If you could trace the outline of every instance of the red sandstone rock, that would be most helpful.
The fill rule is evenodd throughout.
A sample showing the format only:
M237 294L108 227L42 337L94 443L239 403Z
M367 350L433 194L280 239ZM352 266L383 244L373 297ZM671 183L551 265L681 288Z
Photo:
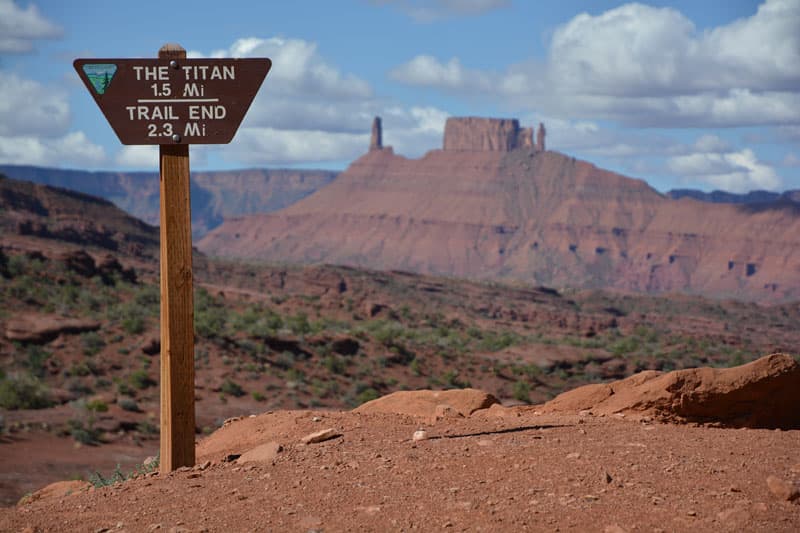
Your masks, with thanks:
M587 385L562 394L541 407L542 412L577 412L589 409L595 414L633 413L639 415L651 414L666 420L712 423L736 427L800 429L800 410L796 409L800 402L800 365L790 356L783 354L772 354L747 364L727 369L705 368L687 369L666 373L646 371L612 383Z
M503 278L556 287L613 288L651 292L687 292L768 301L800 298L800 218L793 210L749 210L742 206L704 203L688 199L670 200L639 180L627 178L556 152L521 148L510 151L474 151L465 148L508 148L516 124L485 119L453 119L448 124L445 150L433 150L417 161L397 156L387 149L368 152L325 188L277 213L230 219L197 244L203 252L215 255L305 263L332 263L377 269L392 269L484 279ZM474 123L477 130L468 130L465 125Z
M41 343L49 342L63 333L74 334L97 330L100 326L100 322L84 319L74 319L51 315L26 314L9 320L6 325L5 337L9 340L22 342Z
M436 391L428 390L406 391L399 391L363 404L353 411L361 413L387 413L402 414L419 417L433 418L449 409L453 409L462 416L468 416L476 411L487 408L499 402L494 396L483 391L472 389L462 389L458 390Z
M518 119L496 119L472 117L464 118L451 117L446 120L444 139L444 151L499 151L504 152L512 150L522 145L519 141L520 129Z

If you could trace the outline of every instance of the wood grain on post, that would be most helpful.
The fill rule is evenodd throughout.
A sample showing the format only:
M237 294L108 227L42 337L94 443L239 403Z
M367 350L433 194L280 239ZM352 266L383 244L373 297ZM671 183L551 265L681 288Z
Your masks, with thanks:
M194 353L192 247L191 234L189 147L186 143L159 146L160 166L160 227L161 317L161 371L160 472L167 473L182 466L193 466L195 462ZM159 50L159 59L179 60L186 58L186 51L178 45L166 44Z

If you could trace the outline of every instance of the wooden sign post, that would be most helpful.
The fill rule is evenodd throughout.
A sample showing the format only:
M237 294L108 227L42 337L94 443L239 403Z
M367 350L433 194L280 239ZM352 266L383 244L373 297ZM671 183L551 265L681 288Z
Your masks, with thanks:
M161 348L161 376L160 471L169 472L180 466L193 466L195 462L194 351L192 250L191 231L189 145L184 144L159 145L160 198ZM159 59L178 60L187 58L185 50L179 46L166 45L159 50Z
M161 334L160 403L161 414L160 471L166 473L183 466L193 466L195 461L194 344L192 251L191 230L189 144L217 144L230 142L271 66L270 59L187 59L185 50L177 44L167 44L160 49L158 59L76 59L74 67L123 144L159 144L160 188L160 234Z

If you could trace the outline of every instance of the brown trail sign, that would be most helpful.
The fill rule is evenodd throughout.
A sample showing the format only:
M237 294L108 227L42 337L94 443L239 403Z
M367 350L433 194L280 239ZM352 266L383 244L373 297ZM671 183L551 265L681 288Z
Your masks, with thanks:
M230 142L271 66L270 59L187 59L185 50L181 46L168 44L161 48L158 59L75 59L74 67L123 144L160 144L161 352L161 422L160 471L166 472L195 463L194 356L193 294L190 200L189 144L222 144Z
M138 145L187 144L225 144L230 142L271 66L270 59L187 59L183 58L135 59L78 59L74 61L74 67L122 143Z

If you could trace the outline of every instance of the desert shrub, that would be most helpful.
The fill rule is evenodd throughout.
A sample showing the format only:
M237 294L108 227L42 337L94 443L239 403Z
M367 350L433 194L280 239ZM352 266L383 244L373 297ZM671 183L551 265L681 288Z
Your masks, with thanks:
M251 394L252 398L256 401L261 402L265 401L266 398L265 395L257 391L253 391Z
M338 356L330 354L324 357L323 364L328 371L334 374L343 374L346 369L346 360Z
M413 375L417 376L421 376L420 357L416 357L410 362L409 367Z
M52 354L40 346L34 345L30 345L24 348L24 358L23 365L35 377L40 378L44 376L46 369L46 363Z
M145 420L138 423L136 429L138 432L144 435L154 435L159 433L159 428L152 422L148 420Z
M24 409L41 409L50 407L53 403L50 397L48 389L35 376L27 375L13 376L0 378L0 408L11 410Z
M221 386L221 391L225 394L230 395L236 397L240 397L246 394L243 388L238 384L230 379L226 379Z
M207 290L200 288L195 291L194 306L194 321L195 331L198 336L206 338L219 338L225 336L228 319L228 312L220 302L215 299Z
M94 487L99 488L116 484L138 476L147 474L158 470L159 464L160 463L158 454L152 461L138 465L130 472L126 475L122 473L119 463L109 477L105 477L100 473L96 471L89 475L88 480Z
M156 284L142 286L137 292L134 297L134 302L138 307L147 309L151 313L157 313L160 303L160 287Z
M67 376L75 376L84 377L90 375L91 371L88 365L84 362L74 362L66 372Z
M130 382L132 386L138 389L142 390L152 386L156 385L156 382L149 377L147 371L143 370L138 370L131 373L129 377Z
M311 325L305 312L298 312L297 314L287 318L286 325L294 334L303 335L310 333L312 330Z
M466 388L470 387L469 381L461 380L459 378L459 371L454 369L448 371L444 373L442 377L441 382L447 386L458 388Z
M76 395L81 396L87 395L92 393L93 389L82 380L78 378L74 378L67 381L66 386L67 390Z
M404 337L405 327L400 323L396 321L377 320L367 324L366 328L375 340L387 347L395 345Z
M277 331L284 327L284 322L281 316L276 313L272 310L262 305L257 304L249 307L242 312L235 314L231 320L231 326L234 331L240 331L254 337L262 337L275 335Z
M361 391L356 397L356 401L358 405L374 400L380 397L379 392L373 388L370 387Z
M81 341L83 348L83 353L88 356L91 356L99 353L106 344L97 332L88 332L81 335Z
M134 335L140 334L144 332L146 324L145 319L139 314L135 315L126 316L121 320L120 324L122 328L125 332L129 334Z
M631 354L637 351L640 345L638 339L634 337L624 337L611 345L610 350L615 356L619 357Z
M76 419L71 419L67 422L70 436L77 442L87 445L93 445L98 443L100 438L100 434L98 430L90 425L92 424L85 424L82 420Z
M86 409L95 413L102 412L108 412L108 406L106 402L100 399L93 399L86 402Z
M133 412L141 412L138 404L134 398L124 396L117 399L117 405L122 409L126 411Z
M512 332L506 331L501 332L487 331L482 334L482 337L478 344L478 349L482 351L494 352L499 351L520 342L520 336Z
M530 403L530 392L531 388L529 384L525 381L519 380L514 383L512 392L513 398L521 402Z

